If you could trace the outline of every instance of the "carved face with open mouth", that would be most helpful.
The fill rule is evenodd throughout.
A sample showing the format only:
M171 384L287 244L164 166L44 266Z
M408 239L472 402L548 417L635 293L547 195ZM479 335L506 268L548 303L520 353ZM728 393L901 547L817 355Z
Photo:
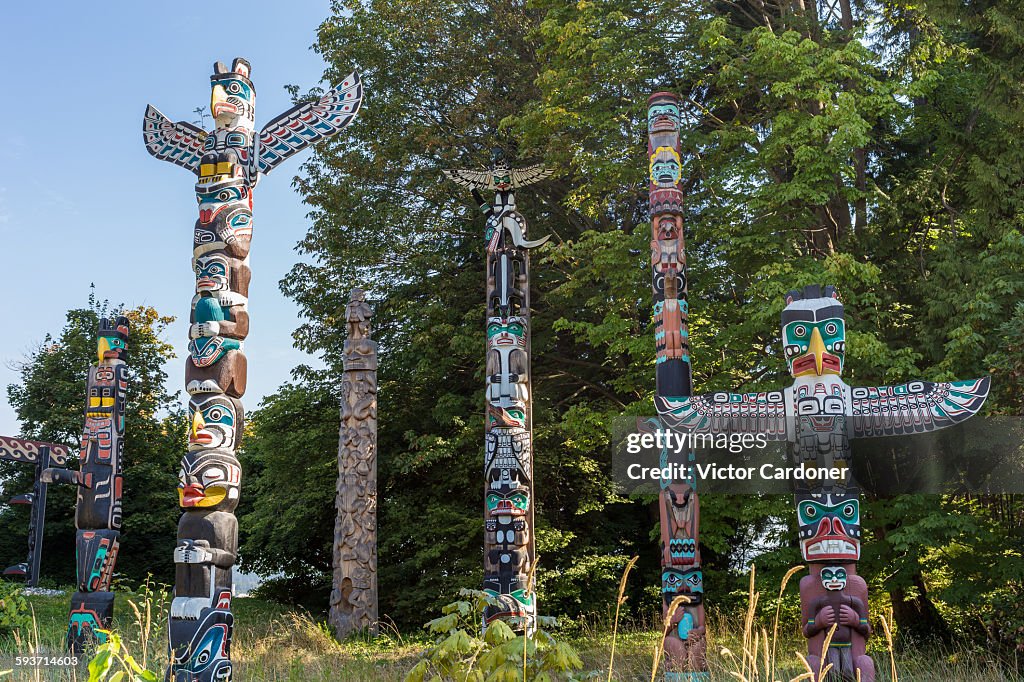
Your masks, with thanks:
M239 445L238 438L242 431L242 410L240 402L223 394L200 394L193 395L189 402L189 450L224 448L234 450Z
M807 561L858 561L860 556L860 537L859 502L856 493L851 494L818 494L800 496L797 503L800 542L803 558Z
M180 506L184 508L193 508L214 509L224 511L234 511L238 504L241 478L241 470L238 461L230 452L222 450L201 450L187 453L182 461L178 489Z
M671 147L658 147L650 158L649 174L651 183L657 187L666 188L674 187L681 180L681 160L678 152Z
M670 95L659 96L654 94L649 102L648 111L648 132L673 132L679 129L680 123L680 108L674 97Z
M820 577L822 585L826 590L835 591L840 591L846 588L847 582L847 571L844 567L838 566L828 566L821 569Z

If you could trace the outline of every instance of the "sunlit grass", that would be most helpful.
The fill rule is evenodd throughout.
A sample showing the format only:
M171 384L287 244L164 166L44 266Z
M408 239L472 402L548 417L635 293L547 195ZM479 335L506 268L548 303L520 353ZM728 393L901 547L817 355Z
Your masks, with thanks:
M237 619L232 649L236 680L278 682L307 681L401 681L426 645L420 632L403 635L391 626L382 626L382 635L373 641L357 638L338 643L327 626L310 615L255 598L238 598L232 603ZM784 682L815 680L820 676L803 662L807 643L792 627L780 627L778 606L762 618L757 607L762 598L751 579L746 612L737 614L708 613L707 654L711 681ZM583 672L571 678L647 682L652 678L653 652L659 652L654 678L661 679L660 648L664 622L660 614L652 614L648 622L620 622L610 613L582 620L568 641L578 652L584 664ZM883 651L875 654L878 682L1015 682L1024 679L1008 671L1019 668L1018 663L964 649L953 651L902 649L894 635L890 614L873 618ZM137 659L145 657L151 670L162 671L166 661L166 595L120 592L114 626ZM52 597L32 596L33 625L14 636L0 637L0 657L8 666L12 656L29 653L63 655L68 595ZM40 669L17 669L3 680L86 682L87 676L73 670L48 668ZM778 593L783 594L797 568L787 575Z

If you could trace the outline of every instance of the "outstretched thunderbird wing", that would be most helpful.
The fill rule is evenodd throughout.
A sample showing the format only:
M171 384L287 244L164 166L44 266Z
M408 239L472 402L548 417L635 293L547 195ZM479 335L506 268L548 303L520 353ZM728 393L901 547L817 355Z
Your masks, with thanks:
M268 173L288 158L315 142L334 135L348 125L355 117L360 107L363 95L363 88L358 72L353 72L316 102L301 103L273 119L260 130L257 160L259 173Z
M462 169L446 169L442 171L449 179L465 187L473 189L493 189L494 185L493 180L493 175L488 171L482 171Z
M990 384L990 377L971 380L950 382L937 382L915 381L900 385L876 387L852 387L852 437L878 437L929 432L955 425L977 414L981 409L988 395Z
M147 105L143 126L144 142L147 149L156 158L176 164L194 173L198 172L203 146L207 133L200 128L187 122L172 122L157 109L151 105Z
M739 394L721 392L705 395L674 397L655 396L655 406L666 425L686 432L724 434L739 433L762 434L769 440L778 441L787 440L787 427L785 397L782 391Z
M545 168L542 164L538 164L522 169L515 169L511 171L512 185L515 189L529 185L545 178L551 175L554 170Z

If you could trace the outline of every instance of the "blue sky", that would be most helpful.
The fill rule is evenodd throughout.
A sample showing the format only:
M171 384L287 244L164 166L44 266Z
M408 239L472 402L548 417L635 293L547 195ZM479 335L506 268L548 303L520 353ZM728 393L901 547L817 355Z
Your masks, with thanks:
M100 299L152 307L179 318L164 337L174 345L179 357L167 365L170 389L181 390L187 339L187 317L195 283L190 264L193 223L197 220L192 177L187 171L149 156L142 143L142 115L149 102L173 120L195 120L194 108L209 104L209 79L213 62L244 55L252 64L257 96L257 128L291 105L283 86L292 82L304 90L319 83L325 64L311 49L317 27L329 14L328 0L217 2L62 2L20 2L5 7L0 47L0 93L0 240L5 294L0 309L7 332L0 336L0 388L18 379L10 368L49 333L59 333L67 309L85 305L92 282ZM307 230L307 209L290 184L309 154L307 150L261 181L254 194L253 280L250 289L251 332L245 344L250 374L244 404L250 410L288 378L289 369L300 363L318 364L315 359L293 348L291 334L299 323L296 306L278 291L278 283L299 258L293 247ZM19 426L3 392L0 396L0 435L16 435Z

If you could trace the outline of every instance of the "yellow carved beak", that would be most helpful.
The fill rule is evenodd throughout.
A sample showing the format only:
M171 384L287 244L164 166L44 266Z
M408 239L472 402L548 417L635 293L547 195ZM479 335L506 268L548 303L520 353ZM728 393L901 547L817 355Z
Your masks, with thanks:
M98 340L97 349L97 355L99 363L102 363L104 359L105 353L111 349L108 339L104 337L100 337Z
M218 84L213 86L211 96L211 101L210 110L212 115L216 117L218 113L219 105L227 102L228 95L223 86Z
M193 417L191 427L192 436L195 437L199 432L205 428L205 423L201 411L197 409Z
M821 376L823 372L823 356L826 350L823 340L817 327L816 326L813 330L809 346L809 352L813 353L815 358L815 364L817 375Z

